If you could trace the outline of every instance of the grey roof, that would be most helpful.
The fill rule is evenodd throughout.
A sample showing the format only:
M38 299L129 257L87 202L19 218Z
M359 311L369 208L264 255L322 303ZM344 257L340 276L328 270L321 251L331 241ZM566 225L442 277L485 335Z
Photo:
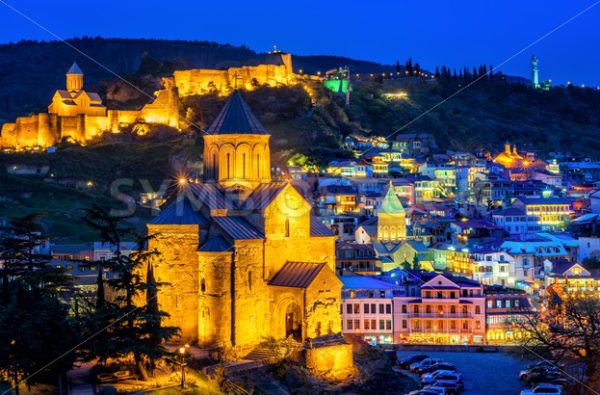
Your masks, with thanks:
M207 130L207 134L269 134L266 129L252 112L247 104L243 99L240 93L236 90L229 98L220 112Z
M91 246L87 244L53 244L50 249L52 254L77 254L83 251L87 250L91 250Z
M220 217L216 216L211 219L233 239L241 240L242 239L264 239L264 235L243 218L231 216L225 217L226 216Z
M204 183L200 184L191 184L189 187L191 191L199 201L210 209L235 209L236 206L233 200L228 200L225 195L225 194L216 184L208 183Z
M285 187L288 184L284 182L272 182L262 184L257 187L244 202L241 207L241 209L256 210L262 210L268 207L270 204L279 194Z
M334 236L335 234L319 219L313 216L311 216L310 221L310 235L313 236L319 237L330 236Z
M299 262L287 262L279 272L273 277L269 283L269 285L290 287L301 288L305 288L309 286L315 278L326 265L323 263Z
M231 244L221 236L217 236L210 239L205 243L201 246L199 250L203 252L226 252L231 250Z
M554 205L558 204L565 205L572 203L569 199L565 198L541 198L523 197L519 197L516 199L526 204L532 204L541 205L539 204Z
M194 208L191 202L186 197L180 200L178 199L174 201L168 206L156 217L149 222L149 224L160 225L208 225L209 221L204 217L200 211L200 208Z
M83 72L77 64L75 61L71 66L67 72L67 74L83 74Z
M525 215L525 213L522 209L511 207L505 209L492 211L491 214L493 216L521 216Z

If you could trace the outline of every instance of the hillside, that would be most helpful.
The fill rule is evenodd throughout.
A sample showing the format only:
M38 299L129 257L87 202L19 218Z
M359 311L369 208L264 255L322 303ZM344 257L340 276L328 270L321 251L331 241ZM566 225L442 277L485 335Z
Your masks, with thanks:
M13 120L16 116L45 110L55 89L64 85L64 73L75 59L86 74L86 85L93 91L101 81L117 79L114 75L63 43L55 41L47 42L22 41L18 43L0 45L0 122ZM214 42L140 39L77 38L68 40L70 44L97 61L116 74L134 78L136 74L170 75L174 69L199 68L224 68L246 64L258 64L265 56L243 46L238 47ZM391 67L367 61L360 61L334 56L294 56L294 67L309 73L315 73L319 70L323 71L343 65L349 65L354 72L374 72L391 71Z
M475 149L500 150L505 140L516 143L522 149L532 149L542 153L562 151L585 154L595 158L600 157L600 92L594 89L559 87L545 91L508 83L499 75L492 79L483 79L429 112L427 110L448 98L468 82L459 78L441 79L435 83L372 80L354 83L350 108L345 108L343 98L315 84L310 88L315 94L314 102L302 86L273 88L263 87L243 94L246 101L272 134L271 144L274 167L285 165L291 158L296 163L323 165L334 159L353 157L342 145L343 138L352 133L388 136L396 132L426 131L434 134L440 149L470 150ZM123 208L124 204L110 192L115 181L124 182L118 191L137 197L147 184L154 190L175 180L182 171L198 173L202 163L202 132L216 116L226 99L215 95L184 97L180 111L181 119L189 126L181 133L164 126L154 127L147 136L137 136L129 130L117 135L107 135L85 147L62 146L53 154L0 154L0 219L32 211L46 211L48 215L44 222L53 236L66 240L87 239L92 236L79 224L81 210L95 203ZM179 64L197 67L219 67L231 62L252 62L259 55L249 49L209 43L132 40L83 39L82 43L91 51L110 60L110 66L133 74L129 77L149 93L156 89L159 76ZM27 113L40 103L46 104L51 91L62 84L64 60L74 58L58 43L22 43L0 46L0 111L21 114ZM129 106L145 102L147 98L84 61L87 79L96 80L101 93L106 93L111 106ZM294 57L295 67L329 67L350 60L333 57ZM8 174L5 169L15 165L49 165L49 175L19 176ZM141 225L151 214L138 208L132 222ZM371 63L363 63L364 69L382 67ZM401 93L406 94L400 98L387 95ZM60 69L58 73L48 71L48 67ZM92 187L81 187L89 181ZM144 54L148 50L154 51L152 55Z

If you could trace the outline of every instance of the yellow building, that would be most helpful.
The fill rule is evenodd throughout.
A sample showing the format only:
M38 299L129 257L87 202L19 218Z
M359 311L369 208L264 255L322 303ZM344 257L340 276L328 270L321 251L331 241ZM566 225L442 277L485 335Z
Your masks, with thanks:
M157 280L172 284L159 290L158 299L161 308L170 314L168 324L180 327L182 341L194 342L203 348L233 349L242 354L264 342L292 337L300 343L310 338L313 346L306 350L306 364L315 370L342 369L352 366L351 346L341 341L341 283L335 275L335 237L321 222L311 215L311 205L289 183L272 181L270 170L269 134L247 106L239 92L235 90L204 136L204 183L185 185L161 213L147 225L149 233L158 235L148 246L149 250L158 250L162 255L154 265ZM320 339L337 339L332 345L319 347Z
M155 123L168 125L175 128L179 127L179 96L172 79L167 78L163 79L163 88L155 93L156 99L139 110L109 110L103 105L101 97L96 92L89 92L84 89L84 74L75 62L66 73L66 84L65 89L60 89L56 91L48 108L48 113L41 113L23 117L18 117L14 123L6 123L2 125L0 137L0 149L44 149L65 140L75 143L84 144L95 137L107 131L118 132L120 128L139 122Z
M213 69L198 69L178 70L174 72L174 82L182 96L207 94L214 92L224 95L230 94L235 87L251 90L257 87L266 85L272 87L295 84L298 76L293 71L291 54L277 51L267 54L267 63L251 66L231 67L225 70Z

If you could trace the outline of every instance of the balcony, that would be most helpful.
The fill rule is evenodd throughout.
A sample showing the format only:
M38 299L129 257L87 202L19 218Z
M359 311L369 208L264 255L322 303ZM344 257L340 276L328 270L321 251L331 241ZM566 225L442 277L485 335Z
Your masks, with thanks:
M462 313L464 312L456 313L447 312L439 313L416 312L411 312L407 314L409 318L452 318L456 319L465 318L472 318L472 313Z
M416 335L421 334L470 334L474 333L473 329L461 329L463 328L457 329L417 329L413 328L409 330L410 334Z

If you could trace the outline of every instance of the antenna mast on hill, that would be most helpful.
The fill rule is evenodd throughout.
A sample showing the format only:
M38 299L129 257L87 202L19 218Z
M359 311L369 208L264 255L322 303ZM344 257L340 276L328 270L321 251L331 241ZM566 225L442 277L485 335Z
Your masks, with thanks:
M347 81L347 83L345 95L345 107L348 108L349 108L350 102L350 95L351 83L350 70L349 66L346 66L345 69Z

